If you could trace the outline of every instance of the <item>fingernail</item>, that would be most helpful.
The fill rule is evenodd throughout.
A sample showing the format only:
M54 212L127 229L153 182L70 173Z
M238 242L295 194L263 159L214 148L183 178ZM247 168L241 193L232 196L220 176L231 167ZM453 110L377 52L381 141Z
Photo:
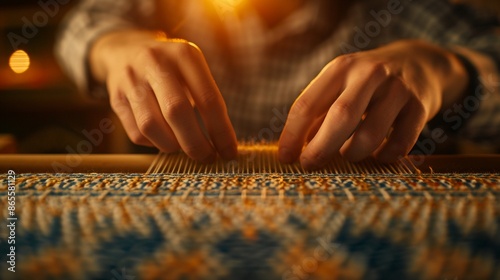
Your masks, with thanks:
M281 148L280 147L278 157L279 155L279 160L283 163L292 163L294 160L292 156L291 151L287 148Z

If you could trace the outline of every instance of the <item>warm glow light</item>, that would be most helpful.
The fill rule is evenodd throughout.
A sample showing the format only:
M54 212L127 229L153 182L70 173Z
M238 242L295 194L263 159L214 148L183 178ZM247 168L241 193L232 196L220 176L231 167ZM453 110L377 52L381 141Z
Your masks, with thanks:
M211 0L217 5L233 6L233 7L235 6L240 2L243 0Z
M161 31L157 31L156 33L155 40L157 41L164 42L168 41L167 38L167 36L165 32Z
M241 0L212 0L214 4L214 5L220 14L223 15L227 12L229 12L232 10L234 10L239 3L243 1Z
M12 70L13 71L18 74L20 74L28 70L28 69L30 65L30 59L28 55L25 51L21 50L16 50L10 57L9 61L9 65Z

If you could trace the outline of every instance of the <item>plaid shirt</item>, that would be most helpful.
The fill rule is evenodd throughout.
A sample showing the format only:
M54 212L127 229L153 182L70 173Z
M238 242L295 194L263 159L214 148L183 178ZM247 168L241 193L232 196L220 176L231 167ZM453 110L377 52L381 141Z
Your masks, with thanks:
M272 28L266 27L254 10L247 9L243 15L236 13L231 5L209 6L202 0L161 0L157 1L105 0L83 0L67 18L57 45L57 54L62 64L81 90L100 97L106 96L105 87L94 82L89 74L87 59L88 50L93 41L103 33L131 27L160 30L196 43L203 51L216 81L225 99L230 116L239 138L252 137L267 140L276 139L280 133L289 108L300 93L328 62L338 56L346 53L370 49L401 39L423 39L446 48L461 46L485 54L489 60L497 63L490 69L477 69L491 85L482 91L484 98L472 116L463 120L465 124L456 129L461 137L500 145L500 79L496 73L500 60L500 40L497 18L485 17L462 6L455 6L441 0L402 0L400 5L398 0L360 1L352 7L338 27L333 29L329 0L307 0L303 7ZM448 119L448 124L458 124Z

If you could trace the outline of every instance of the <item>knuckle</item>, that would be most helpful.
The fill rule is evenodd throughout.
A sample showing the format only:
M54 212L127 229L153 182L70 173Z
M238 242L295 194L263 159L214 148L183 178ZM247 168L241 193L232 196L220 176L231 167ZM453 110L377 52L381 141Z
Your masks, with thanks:
M142 101L146 100L147 96L154 93L153 92L152 89L147 84L143 83L142 83L134 88L134 93L136 96L136 100L138 101Z
M117 75L113 81L113 83L117 85L118 87L123 84L124 81L128 82L132 82L134 81L136 77L134 67L133 65L127 65L120 69Z
M114 112L119 116L120 116L125 113L126 113L126 106L122 103L117 102L112 99L110 101L110 106L113 112Z
M219 104L219 97L215 91L209 86L207 85L202 88L199 93L199 100L200 104L197 105L210 108Z
M117 92L119 93L110 95L110 105L113 111L117 113L119 113L126 109L126 105L127 101L125 96L121 93L123 92Z
M339 117L344 118L348 118L354 114L354 106L352 103L348 102L338 99L333 105L333 110L335 114Z
M141 82L139 82L135 84L128 90L128 97L130 101L134 103L138 103L144 101L147 97L148 95L152 94L152 90L147 83Z
M138 119L137 124L140 132L144 135L151 135L158 127L158 123L156 119L155 119L153 115L147 113L143 113Z
M352 54L347 54L336 57L333 61L332 65L346 66L350 66L356 59L357 55L354 53L350 53Z
M137 59L138 57L139 62L143 63L156 62L157 60L158 50L158 46L155 44L150 44L140 49L137 54Z
M182 117L186 112L188 108L186 102L180 98L169 98L165 101L164 106L164 114L165 118L170 119L174 119Z
M389 72L387 64L383 62L369 62L367 66L366 64L365 66L368 72L368 75L376 79L381 79L386 78L389 76Z

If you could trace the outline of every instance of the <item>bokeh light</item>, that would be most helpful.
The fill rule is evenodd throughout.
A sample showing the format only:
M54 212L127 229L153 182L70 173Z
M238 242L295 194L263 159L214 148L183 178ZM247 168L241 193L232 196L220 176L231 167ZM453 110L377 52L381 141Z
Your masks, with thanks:
M19 74L23 73L28 70L28 69L30 65L30 59L28 55L25 51L21 50L17 50L11 54L9 61L9 65L13 72Z

